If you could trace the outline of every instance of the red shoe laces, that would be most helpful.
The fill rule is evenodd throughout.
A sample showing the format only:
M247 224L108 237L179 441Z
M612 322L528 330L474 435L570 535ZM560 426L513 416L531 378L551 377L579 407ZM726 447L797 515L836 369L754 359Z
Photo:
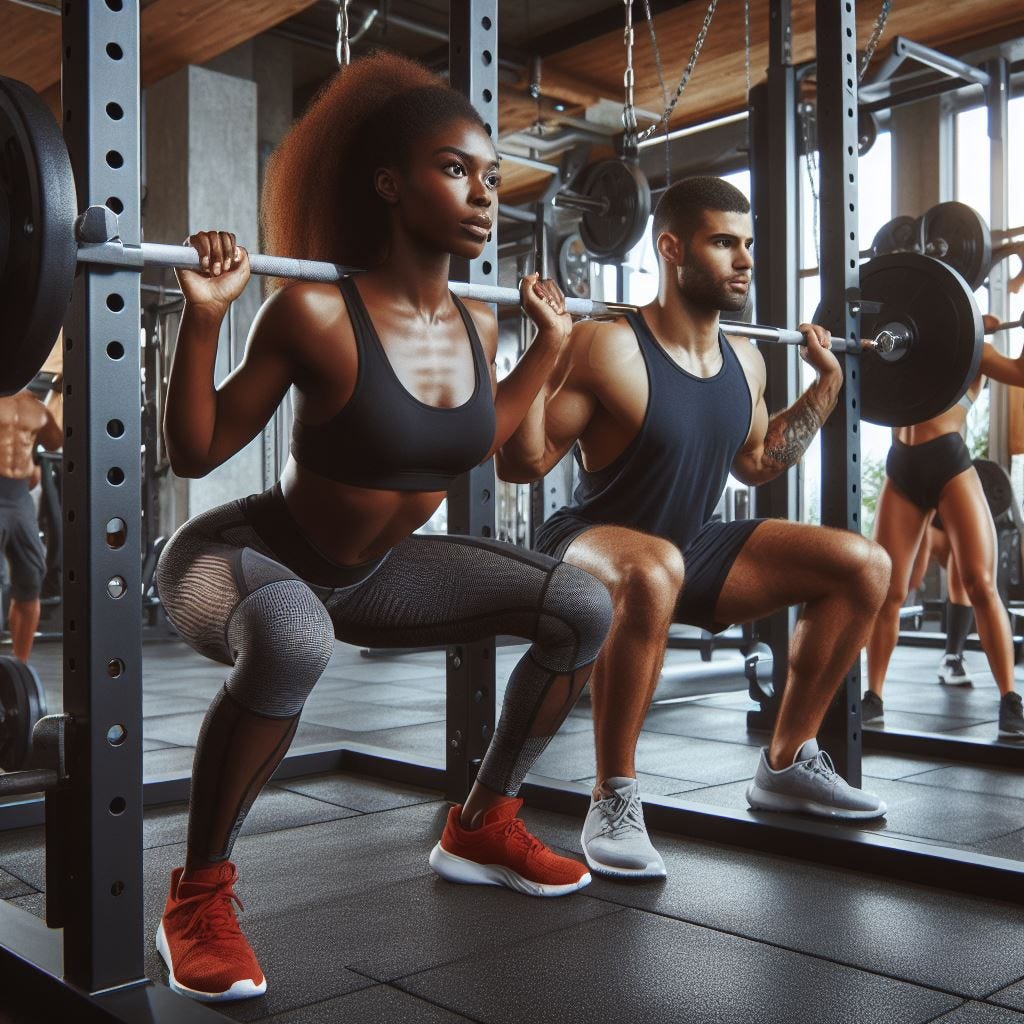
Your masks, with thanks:
M197 905L191 919L188 931L189 936L200 939L232 939L242 934L239 927L231 903L235 902L240 910L244 910L244 905L234 892L230 882L220 885L210 893L196 897Z
M501 831L510 844L522 846L529 852L543 852L546 848L543 843L534 836L526 829L525 824L521 819L515 817L508 820L504 825Z

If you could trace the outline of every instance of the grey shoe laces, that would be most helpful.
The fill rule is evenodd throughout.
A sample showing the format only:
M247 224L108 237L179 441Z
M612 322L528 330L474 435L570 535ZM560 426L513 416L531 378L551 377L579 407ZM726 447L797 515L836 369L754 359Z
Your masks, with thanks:
M827 778L835 778L837 775L834 765L828 753L823 750L819 750L817 754L812 758L801 762L802 766L808 771L814 773L821 774Z
M640 801L635 797L635 790L633 795L627 800L617 793L598 801L605 823L601 834L609 834L614 838L618 838L622 833L631 829L641 832L645 830Z

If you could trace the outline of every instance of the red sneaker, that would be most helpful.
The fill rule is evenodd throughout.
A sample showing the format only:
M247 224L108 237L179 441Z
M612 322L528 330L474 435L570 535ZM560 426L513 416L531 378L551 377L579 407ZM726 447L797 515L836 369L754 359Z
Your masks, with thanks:
M574 892L590 883L591 877L585 865L554 853L528 831L521 819L516 816L523 803L521 799L509 798L485 813L481 827L474 830L463 829L460 822L461 806L451 807L441 840L430 853L429 864L445 880L467 884L503 885L528 895L559 896Z
M253 952L237 922L232 902L243 908L232 887L238 876L234 863L226 862L197 872L187 881L180 880L184 868L176 868L172 873L170 891L156 936L157 948L168 969L170 988L198 1001L223 1001L243 999L261 995L266 991L266 981Z

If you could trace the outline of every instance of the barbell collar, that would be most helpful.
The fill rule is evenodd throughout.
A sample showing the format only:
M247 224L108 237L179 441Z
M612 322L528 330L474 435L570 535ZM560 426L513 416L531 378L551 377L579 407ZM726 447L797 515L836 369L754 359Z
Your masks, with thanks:
M561 192L555 194L552 200L552 204L557 207L578 210L584 212L594 212L606 217L610 211L611 205L607 197L593 198L569 192Z

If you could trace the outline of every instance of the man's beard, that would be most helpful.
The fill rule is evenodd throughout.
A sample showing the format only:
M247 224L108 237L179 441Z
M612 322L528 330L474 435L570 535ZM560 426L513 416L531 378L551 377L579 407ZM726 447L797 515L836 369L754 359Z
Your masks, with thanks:
M694 305L726 312L738 312L745 308L747 301L747 294L735 293L723 282L716 279L697 261L686 255L681 267L682 273L677 287L681 296Z

